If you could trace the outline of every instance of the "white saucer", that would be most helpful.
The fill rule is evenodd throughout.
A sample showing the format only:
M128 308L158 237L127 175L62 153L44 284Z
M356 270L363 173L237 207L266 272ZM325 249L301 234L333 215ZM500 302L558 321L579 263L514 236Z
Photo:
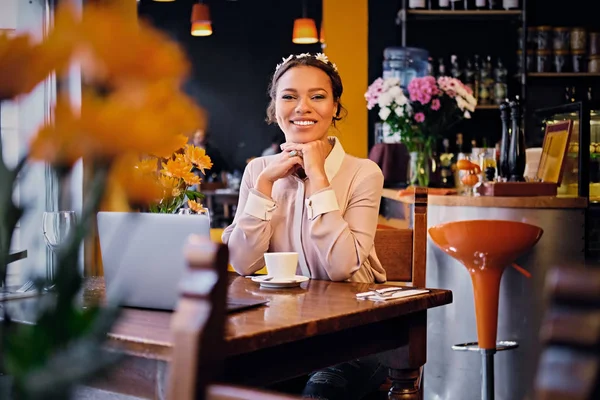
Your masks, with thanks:
M309 278L305 276L300 275L296 275L293 279L275 279L269 280L265 282L264 280L268 279L268 276L256 276L251 278L252 281L260 284L261 287L272 288L278 288L295 287L300 285L300 284L309 280Z

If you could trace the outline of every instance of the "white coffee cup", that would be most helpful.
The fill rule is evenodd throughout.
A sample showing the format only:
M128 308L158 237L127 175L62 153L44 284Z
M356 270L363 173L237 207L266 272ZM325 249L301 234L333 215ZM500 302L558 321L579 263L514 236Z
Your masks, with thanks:
M272 252L270 253L264 253L264 257L268 276L274 279L294 279L296 275L296 271L298 263L298 252Z

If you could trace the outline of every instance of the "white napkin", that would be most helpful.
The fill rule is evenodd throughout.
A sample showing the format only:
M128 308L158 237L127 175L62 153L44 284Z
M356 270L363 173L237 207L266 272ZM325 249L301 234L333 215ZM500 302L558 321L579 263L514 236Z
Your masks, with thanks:
M389 287L391 288L380 289L356 294L356 298L360 300L385 301L407 297L430 292L426 289L415 289L399 287Z

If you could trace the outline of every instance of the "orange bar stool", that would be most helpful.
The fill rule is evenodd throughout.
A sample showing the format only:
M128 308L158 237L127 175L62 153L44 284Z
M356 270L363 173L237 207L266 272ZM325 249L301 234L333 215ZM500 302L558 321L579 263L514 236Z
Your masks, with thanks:
M466 267L471 277L474 293L478 342L465 343L453 346L454 350L481 352L482 368L482 400L494 400L494 354L498 351L513 349L519 346L515 341L497 341L498 311L500 283L505 268L513 263L517 257L531 249L539 240L543 233L542 229L536 226L520 222L499 220L471 220L445 223L429 228L429 234L432 240L442 251L456 259ZM514 266L525 274L521 267Z

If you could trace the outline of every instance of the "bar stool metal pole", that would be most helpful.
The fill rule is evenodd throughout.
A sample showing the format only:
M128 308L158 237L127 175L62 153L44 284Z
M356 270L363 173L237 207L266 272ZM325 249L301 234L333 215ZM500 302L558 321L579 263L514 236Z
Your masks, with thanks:
M482 372L482 383L481 390L482 400L494 400L494 355L496 351L487 349L480 349L481 356Z

